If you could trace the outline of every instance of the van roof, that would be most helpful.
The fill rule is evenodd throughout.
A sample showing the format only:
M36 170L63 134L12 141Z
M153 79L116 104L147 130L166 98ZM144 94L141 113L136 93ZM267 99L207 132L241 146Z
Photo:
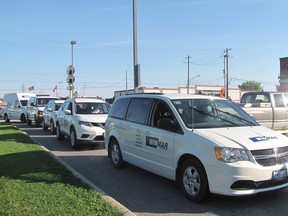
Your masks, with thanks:
M178 99L213 99L218 98L216 99L221 99L226 100L223 98L212 96L196 94L169 94L149 93L137 93L135 94L130 94L122 96L121 96L118 98L125 97L131 97L136 98L134 97L138 97L161 98L167 98L171 100Z

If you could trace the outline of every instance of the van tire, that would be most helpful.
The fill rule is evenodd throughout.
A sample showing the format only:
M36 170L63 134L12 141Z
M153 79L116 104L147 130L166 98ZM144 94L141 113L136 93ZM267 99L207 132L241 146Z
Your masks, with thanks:
M208 179L207 178L206 172L202 164L198 159L194 158L190 158L185 161L182 165L180 169L180 171L179 182L182 190L187 198L193 201L198 202L202 201L206 199L209 193Z
M119 146L118 141L116 139L112 139L109 144L109 153L112 165L115 168L121 168L125 166L125 163L122 156L121 150Z
M9 119L7 114L5 114L4 117L4 119L6 123L10 122L10 119Z
M21 115L21 119L20 117L21 122L25 123L26 122L26 118L24 114L22 113Z

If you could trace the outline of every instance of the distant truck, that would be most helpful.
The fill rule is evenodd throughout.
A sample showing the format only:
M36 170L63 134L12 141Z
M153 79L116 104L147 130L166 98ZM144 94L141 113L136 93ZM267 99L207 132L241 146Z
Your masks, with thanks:
M249 114L261 125L271 129L280 131L284 133L288 133L288 92L247 92L242 95L240 102L240 106Z
M31 96L36 96L36 95L32 93L7 93L6 95L5 93L3 100L3 104L1 112L1 115L5 122L9 122L11 120L19 120L22 122L26 122L27 108L27 103Z

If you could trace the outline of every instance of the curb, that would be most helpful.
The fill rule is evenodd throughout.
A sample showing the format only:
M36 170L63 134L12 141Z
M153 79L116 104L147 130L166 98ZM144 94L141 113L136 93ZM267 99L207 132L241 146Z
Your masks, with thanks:
M123 216L136 216L136 214L132 212L127 208L120 203L112 197L105 193L102 189L98 187L85 177L82 175L77 171L71 167L66 163L53 154L52 152L43 146L37 141L25 132L23 131L21 132L25 134L28 136L36 143L45 151L58 161L60 163L68 169L75 177L80 178L82 182L86 184L91 188L100 193L102 193L101 198L111 205L117 209L119 209L117 210L125 215ZM17 127L13 125L15 127L18 129Z

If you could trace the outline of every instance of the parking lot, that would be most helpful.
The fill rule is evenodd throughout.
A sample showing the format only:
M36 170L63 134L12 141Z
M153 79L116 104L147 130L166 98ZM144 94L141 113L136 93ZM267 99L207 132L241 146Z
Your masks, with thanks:
M94 184L123 205L137 215L182 215L240 215L287 215L288 189L278 191L251 197L232 198L213 195L206 201L202 203L194 203L186 199L181 190L176 189L174 182L168 180L150 173L131 165L127 165L124 169L116 169L112 167L110 161L107 157L107 153L103 145L94 147L88 146L76 151L72 150L67 140L60 142L53 135L38 128L21 123L11 122L20 129L25 132L55 155L59 159L63 161L89 180Z

